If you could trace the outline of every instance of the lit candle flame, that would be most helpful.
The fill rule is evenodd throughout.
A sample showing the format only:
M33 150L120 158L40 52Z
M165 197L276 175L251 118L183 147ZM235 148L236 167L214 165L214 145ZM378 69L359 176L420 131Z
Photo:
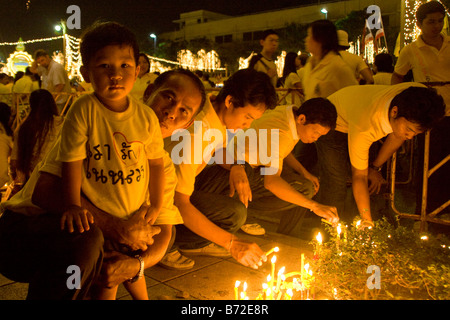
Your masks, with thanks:
M321 233L319 231L316 237L316 241L317 240L319 244L322 244L322 239L323 241Z
M337 226L337 234L340 235L341 233L341 226L339 223Z
M240 281L237 280L235 283L235 286L236 288L240 286Z
M273 256L271 260L272 263L275 263L277 259L276 256Z

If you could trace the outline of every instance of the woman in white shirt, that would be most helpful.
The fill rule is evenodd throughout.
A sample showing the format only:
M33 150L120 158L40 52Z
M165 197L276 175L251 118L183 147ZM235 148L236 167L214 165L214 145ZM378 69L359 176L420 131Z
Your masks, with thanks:
M58 110L54 99L51 93L44 89L34 90L30 95L30 112L25 120L14 133L14 144L11 157L11 167L12 177L16 185L23 185L28 179L37 163L42 160L53 144L56 140L63 123L63 117L58 115Z
M140 70L138 76L134 85L130 93L134 97L140 102L144 102L144 93L147 88L149 84L153 83L157 77L157 75L149 72L150 70L150 61L146 54L140 52L138 63Z
M307 31L307 36L305 39L306 50L312 55L308 60L303 70L302 84L305 100L321 97L325 98L337 91L347 86L358 85L354 73L339 54L338 37L335 25L330 20L318 20L311 23ZM316 150L314 144L305 144L299 141L295 147L293 152L295 156L307 170L311 171L317 161Z
M303 95L300 91L302 88L301 84L301 80L297 72L301 64L298 54L294 52L288 52L286 55L282 78L280 79L285 89L298 89L296 90L288 91L284 91L283 94L285 97L281 104L288 104L286 105L294 104L297 106L301 105L303 99Z
M326 98L333 93L344 87L352 85L359 85L353 73L340 56L338 52L338 40L336 27L330 20L316 20L309 26L307 36L305 40L306 48L312 55L309 59L305 67L304 76L302 83L306 100L311 98L320 97Z
M13 145L13 132L10 126L11 121L11 109L6 103L0 102L0 187L11 180L8 173L9 165L9 159Z

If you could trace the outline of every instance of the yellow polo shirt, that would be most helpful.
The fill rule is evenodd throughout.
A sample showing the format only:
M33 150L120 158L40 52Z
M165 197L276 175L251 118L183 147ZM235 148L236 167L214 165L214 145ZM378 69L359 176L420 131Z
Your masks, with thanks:
M348 133L348 146L351 165L359 170L364 170L368 168L369 153L369 149L373 142L377 141L392 132L388 114L390 103L395 96L404 90L412 86L424 86L418 83L409 82L390 86L382 85L378 85L350 86L342 89L327 98L335 105L338 116L335 130L344 133Z
M299 140L296 127L296 124L293 112L293 105L279 106L272 110L268 110L258 119L253 121L251 127L245 131L240 130L230 143L229 152L231 152L231 146L236 151L235 158L239 160L244 160L253 167L264 167L261 174L275 174L278 170L282 171L284 158L288 156L296 144Z

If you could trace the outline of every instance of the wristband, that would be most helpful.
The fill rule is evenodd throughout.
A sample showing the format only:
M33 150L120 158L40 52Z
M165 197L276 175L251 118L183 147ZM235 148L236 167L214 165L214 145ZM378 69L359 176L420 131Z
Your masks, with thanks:
M382 168L382 166L378 166L380 167L373 165L373 163L369 165L369 169L370 168L378 172L380 172Z
M140 279L144 274L144 261L140 255L135 255L134 258L138 259L140 263L140 268L137 274L132 278L128 280L131 283L133 283Z

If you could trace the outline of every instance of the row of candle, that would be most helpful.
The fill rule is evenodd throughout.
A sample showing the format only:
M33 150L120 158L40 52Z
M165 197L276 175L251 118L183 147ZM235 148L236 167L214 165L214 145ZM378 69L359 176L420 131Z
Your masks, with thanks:
M309 268L309 264L305 264L305 257L303 253L301 255L301 272L296 271L285 274L285 267L280 268L275 276L275 266L277 258L275 255L271 258L271 272L267 277L267 283L262 284L263 292L256 297L256 300L282 300L280 299L291 300L294 294L294 290L301 292L301 298L302 300L305 292L308 299L313 280L312 272ZM243 282L243 290L239 294L240 281L236 281L234 289L235 300L248 300L247 292L247 282ZM277 246L266 252L266 256L279 251ZM300 282L297 278L293 278L292 283L286 280L297 275L300 275Z

